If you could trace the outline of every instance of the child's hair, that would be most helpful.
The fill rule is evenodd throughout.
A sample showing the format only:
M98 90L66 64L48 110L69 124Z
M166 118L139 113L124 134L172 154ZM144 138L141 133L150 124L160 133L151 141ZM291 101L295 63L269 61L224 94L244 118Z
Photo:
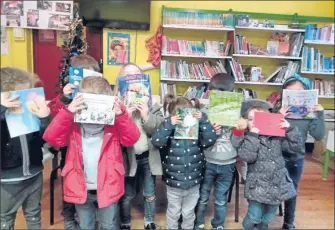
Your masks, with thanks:
M109 83L106 79L101 77L92 76L90 77L84 77L80 84L80 89L79 91L83 93L99 94L106 95L113 95L113 92Z
M114 95L116 95L117 96L119 92L118 78L126 75L127 74L126 69L128 67L132 66L138 69L138 74L143 74L143 72L141 68L137 65L133 63L128 63L121 67L121 68L119 72L117 77L116 82L114 89Z
M250 112L252 110L261 111L268 112L270 111L264 108L265 107L256 106L254 107L250 107L247 112L245 116L246 117L242 117L246 119L247 119Z
M195 98L193 98L190 100L192 104L194 107L195 108L200 109L200 103L199 99Z
M170 103L174 100L174 96L170 94L166 94L163 101L163 108L164 116L168 115L167 114Z
M173 116L176 115L176 112L178 108L193 108L191 101L184 97L175 97L170 103L168 107L168 110L169 114Z
M227 91L233 91L233 90L235 86L235 82L234 78L230 75L226 73L219 73L215 75L211 78L211 79L208 86L208 90L212 90Z
M97 72L101 72L101 70L99 64L92 56L85 54L80 54L80 55L72 57L70 60L70 65L73 67L81 67L79 68L89 69Z
M13 91L17 85L24 84L29 84L29 88L33 88L34 87L39 83L40 83L40 78L36 74L28 72L24 70L13 67L4 67L2 68L1 69L1 73L0 77L1 79L1 92L6 92Z

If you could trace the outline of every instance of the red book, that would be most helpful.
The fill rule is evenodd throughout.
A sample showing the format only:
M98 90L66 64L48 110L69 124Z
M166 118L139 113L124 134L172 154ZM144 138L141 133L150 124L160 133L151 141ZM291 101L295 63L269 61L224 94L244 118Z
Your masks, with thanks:
M254 126L258 128L259 130L259 135L285 137L285 129L281 128L280 127L281 120L284 119L283 115L279 114L264 112L255 112L254 117Z

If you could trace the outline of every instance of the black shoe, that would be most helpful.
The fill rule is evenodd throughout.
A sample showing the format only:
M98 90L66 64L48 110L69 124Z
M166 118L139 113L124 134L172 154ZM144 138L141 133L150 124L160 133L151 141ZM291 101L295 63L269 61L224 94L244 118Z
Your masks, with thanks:
M284 223L282 227L282 229L295 229L295 226L293 225L291 225Z
M131 226L129 225L124 225L119 228L121 229L131 229Z
M72 220L64 220L64 229L67 230L73 230L80 229L78 222L74 219L70 219Z
M157 227L155 223L151 223L147 225L143 228L146 229L157 229Z

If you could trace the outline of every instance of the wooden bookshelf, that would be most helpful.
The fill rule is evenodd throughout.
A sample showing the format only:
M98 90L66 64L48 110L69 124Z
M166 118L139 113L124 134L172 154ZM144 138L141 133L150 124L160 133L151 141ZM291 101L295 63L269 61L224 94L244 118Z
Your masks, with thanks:
M233 57L229 56L206 56L194 55L190 55L174 54L162 53L161 55L165 57L172 57L189 58L195 58L212 59L230 59Z
M238 54L233 54L233 57L250 58L261 58L274 59L291 60L300 60L303 58L301 57L285 56L280 56L264 55L254 55Z

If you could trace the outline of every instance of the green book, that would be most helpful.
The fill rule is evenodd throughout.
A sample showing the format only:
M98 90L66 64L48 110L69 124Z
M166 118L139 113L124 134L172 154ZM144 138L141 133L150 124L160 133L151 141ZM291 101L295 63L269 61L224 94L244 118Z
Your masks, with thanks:
M231 126L229 127L235 126L237 122L240 117L240 112L241 104L243 101L243 95L242 93L211 90L209 93L209 101L210 101L208 109L208 117L211 122L219 124L223 126Z
M181 124L177 124L175 129L174 136L175 139L193 139L197 140L198 139L199 127L199 121L198 119L193 117L193 113L197 112L200 110L193 108L178 108L176 114L181 118L182 122Z

